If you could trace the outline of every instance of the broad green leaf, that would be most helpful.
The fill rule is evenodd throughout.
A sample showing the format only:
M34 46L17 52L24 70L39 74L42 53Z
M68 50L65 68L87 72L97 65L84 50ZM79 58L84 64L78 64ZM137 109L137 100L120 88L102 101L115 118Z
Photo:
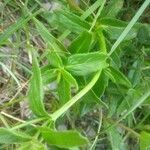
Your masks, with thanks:
M55 19L56 24L59 24L59 26L66 28L75 33L78 33L89 30L90 26L88 22L85 21L78 16L70 12L64 11L58 11L60 12L56 12Z
M112 27L121 28L125 28L127 25L129 23L118 19L107 17L103 17L105 18L101 18L99 21L101 22L102 26L104 26L104 28L107 27L111 26Z
M92 41L92 34L86 31L85 31L81 33L71 44L68 48L68 50L72 53L84 53L88 52Z
M69 57L68 60L67 64L66 69L71 72L71 73L75 75L82 76L90 74L102 69L106 67L107 67L106 58L108 57L102 53L96 52L92 52L94 53L80 54L76 54Z
M105 18L100 19L100 23L101 23L104 30L110 38L111 39L118 39L118 38L128 24L127 22L123 21L113 18L105 17L107 18L103 17ZM129 40L135 38L137 36L138 30L138 28L140 27L137 26L133 27L127 35L124 40Z
M75 147L87 144L88 142L87 138L83 137L79 132L71 130L69 131L58 131L52 130L48 128L40 128L40 131L44 140L50 145L54 145L61 148L68 148Z
M143 131L142 131L140 135L140 150L149 150L150 148L150 133Z
M46 111L45 110L43 100L44 98L43 87L41 73L37 59L33 54L33 66L32 68L33 72L30 84L29 93L29 104L31 109L35 115L39 116L43 116L47 115Z
M113 77L114 80L115 78L115 83L118 84L119 84L123 85L127 87L131 87L132 86L129 80L128 79L123 73L116 69L112 67L109 67L110 71L110 73Z
M32 138L32 137L29 136L24 133L18 131L14 131L9 129L4 128L0 128L0 143L11 144L16 143L20 143L27 142L33 139Z
M114 27L110 26L103 29L105 30L105 31L110 38L110 39L114 40L119 38L120 34L124 31L124 28ZM132 29L127 35L124 40L130 40L136 37L137 35L137 31L134 29Z
M21 146L16 149L18 150L45 150L45 146L42 144L36 141L32 141L25 143L21 144Z

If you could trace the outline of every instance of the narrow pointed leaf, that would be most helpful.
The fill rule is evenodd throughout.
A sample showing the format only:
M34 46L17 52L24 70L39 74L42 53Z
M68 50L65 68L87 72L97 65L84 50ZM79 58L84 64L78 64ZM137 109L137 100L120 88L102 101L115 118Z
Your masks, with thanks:
M44 98L43 87L41 73L38 62L35 56L33 54L33 68L32 66L33 73L30 84L29 95L29 104L31 109L35 115L39 116L43 116L47 115L47 114L44 107L43 98Z

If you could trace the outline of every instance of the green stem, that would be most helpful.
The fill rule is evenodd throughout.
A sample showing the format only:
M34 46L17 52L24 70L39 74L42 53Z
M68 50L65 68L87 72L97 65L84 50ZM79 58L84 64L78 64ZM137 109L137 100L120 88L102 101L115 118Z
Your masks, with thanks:
M96 74L87 86L83 89L69 101L66 103L59 109L52 114L50 115L52 119L53 121L54 119L54 121L62 115L71 107L83 96L94 86L98 79L101 73L101 71L100 71L97 73Z

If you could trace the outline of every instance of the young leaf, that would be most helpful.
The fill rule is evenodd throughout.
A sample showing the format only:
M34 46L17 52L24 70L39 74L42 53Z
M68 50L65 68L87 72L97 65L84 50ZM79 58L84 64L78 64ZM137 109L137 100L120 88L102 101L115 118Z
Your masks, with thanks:
M58 85L58 92L60 103L60 104L64 104L71 99L71 86L69 82L62 76L64 75L61 75L61 78Z
M40 21L35 18L34 19L34 20L36 24L37 29L44 41L49 44L50 47L53 48L54 51L56 52L60 52L61 55L63 51L66 51L65 47L52 35L51 34L48 30Z
M130 82L126 76L118 70L110 66L109 69L110 67L110 72L113 77L114 80L115 78L115 83L118 84L119 84L123 85L127 87L131 87L132 86Z
M58 91L59 99L61 104L64 104L71 99L71 88L72 84L78 91L78 85L75 79L70 73L63 69L62 71L61 69L61 78L58 85Z
M79 35L71 44L68 48L68 50L72 53L84 53L88 52L91 44L92 38L92 34L86 31L83 31L85 32L81 32L83 33Z
M98 80L94 86L93 89L94 93L98 96L97 97L101 98L105 90L108 85L108 78L105 74L103 70Z
M44 107L43 100L44 97L43 94L44 96L43 91L43 87L41 73L37 59L33 54L33 66L32 71L33 69L33 74L31 79L29 93L29 104L31 109L35 115L39 116L43 116L47 115L47 114Z
M68 83L76 88L77 91L78 89L78 84L76 80L70 73L63 69L62 72L61 72L63 77Z
M51 69L49 70L44 71L42 72L41 70L42 81L43 85L46 85L50 83L55 80L56 80L57 76L56 70L55 69Z
M44 140L50 145L54 145L61 148L68 148L75 147L87 144L88 142L87 138L83 137L79 132L70 130L71 131L55 131L48 128L40 128L40 131Z
M108 57L102 53L96 52L92 52L94 53L80 54L76 54L69 57L68 60L67 64L66 69L71 72L71 73L75 75L82 76L90 74L102 69L103 68L107 67L106 58Z
M4 128L0 128L0 143L10 144L17 143L27 142L33 139L32 138L32 137L29 136L24 133L20 132L13 131L9 129Z
M140 135L140 150L148 150L150 147L150 133L143 131L142 131Z

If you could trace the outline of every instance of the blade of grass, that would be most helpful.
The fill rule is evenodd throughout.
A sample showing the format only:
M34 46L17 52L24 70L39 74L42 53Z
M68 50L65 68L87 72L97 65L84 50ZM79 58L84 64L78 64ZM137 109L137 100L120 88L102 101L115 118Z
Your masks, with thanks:
M3 68L7 71L16 82L19 87L21 87L19 80L17 78L7 66L1 62L0 63L0 64L2 67Z
M145 0L145 1L139 9L135 15L124 30L117 40L112 47L108 55L110 56L116 49L119 45L124 39L134 25L137 21L148 5L149 5L150 1L150 0Z
M103 0L101 1L102 3L96 15L97 16L95 16L90 29L89 32L91 32L95 25L97 20L101 13L103 9L106 2L106 0Z
M0 36L0 45L2 45L14 32L21 28L31 19L42 11L43 10L38 10L38 11L31 15L27 15L20 18L13 24L4 31Z

